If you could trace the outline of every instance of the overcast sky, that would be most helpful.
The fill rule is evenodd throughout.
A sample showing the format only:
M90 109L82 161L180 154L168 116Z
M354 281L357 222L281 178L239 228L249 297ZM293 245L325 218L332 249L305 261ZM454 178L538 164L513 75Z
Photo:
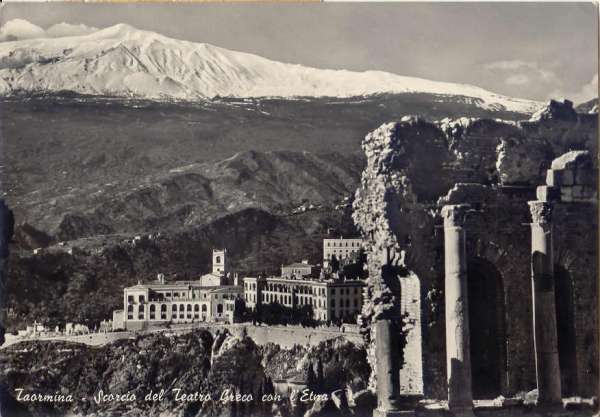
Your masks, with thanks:
M170 37L208 43L231 49L254 53L271 59L323 68L358 70L380 70L435 80L473 84L506 95L542 100L552 97L568 97L578 102L597 95L598 39L598 18L595 6L589 3L383 3L275 4L271 3L153 4L86 4L10 3L1 8L1 23L16 18L25 19L45 29L54 24L64 22L102 28L118 23L127 23L142 29L156 31Z

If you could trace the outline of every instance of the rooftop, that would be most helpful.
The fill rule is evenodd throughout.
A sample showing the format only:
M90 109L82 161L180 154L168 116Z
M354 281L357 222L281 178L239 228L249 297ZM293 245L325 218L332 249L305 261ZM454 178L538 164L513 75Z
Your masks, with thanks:
M307 263L301 262L298 262L282 266L282 268L299 268L314 267L314 265Z
M272 276L268 277L265 277L259 279L270 281L273 281L298 284L326 285L331 286L355 285L358 283L365 285L364 281L360 280L349 280L343 281L331 279L293 279L285 277ZM259 278L255 277L245 277L244 279L258 280Z
M211 286L201 285L201 281L181 281L165 282L154 281L147 283L139 283L133 286L125 287L125 289L139 289L168 288L195 287L210 290L225 289L232 288L236 288L239 286L231 285L215 285Z

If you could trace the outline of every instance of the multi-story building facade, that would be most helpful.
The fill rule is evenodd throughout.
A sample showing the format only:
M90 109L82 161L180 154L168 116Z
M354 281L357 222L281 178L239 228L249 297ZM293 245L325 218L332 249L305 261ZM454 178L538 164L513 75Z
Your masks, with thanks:
M294 277L299 278L310 276L312 275L316 267L312 265L306 260L301 261L303 262L298 263L294 263L287 265L282 265L281 270L281 276L283 277L290 278Z
M182 281L166 282L161 273L156 281L149 283L139 283L134 286L125 288L123 297L123 328L128 329L139 329L168 322L177 323L206 322L233 322L235 299L243 295L243 287L230 284L229 272L224 259L225 251L214 251L213 256L213 268L211 273L205 275L194 281Z
M255 309L261 304L277 303L291 308L309 305L313 307L314 319L327 322L331 321L355 318L362 308L364 282L359 280L346 281L336 280L324 280L292 279L284 277L245 277L244 282L244 299L248 308Z
M339 261L345 260L352 257L357 254L363 246L364 243L362 239L356 238L346 239L342 237L336 239L323 239L323 265L328 266L333 256Z

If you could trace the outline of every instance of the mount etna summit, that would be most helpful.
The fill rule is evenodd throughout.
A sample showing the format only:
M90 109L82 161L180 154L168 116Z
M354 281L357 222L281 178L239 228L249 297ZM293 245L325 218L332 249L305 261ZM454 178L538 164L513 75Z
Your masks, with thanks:
M83 94L192 101L220 97L283 97L287 98L310 97L335 97L342 98L387 93L425 93L458 97L484 108L529 113L541 108L539 102L502 96L471 85L445 83L375 71L360 72L320 69L273 61L251 54L229 50L207 44L172 39L156 33L140 30L125 24L118 24L86 35L57 38L17 40L0 44L0 94L7 95L18 92L46 92L69 91Z

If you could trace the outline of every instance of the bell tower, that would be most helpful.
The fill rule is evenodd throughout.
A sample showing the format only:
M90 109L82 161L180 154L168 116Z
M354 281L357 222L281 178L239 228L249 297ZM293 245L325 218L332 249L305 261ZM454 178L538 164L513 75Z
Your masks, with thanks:
M227 249L213 249L212 268L212 273L216 275L226 275L229 271L229 264L227 258Z

